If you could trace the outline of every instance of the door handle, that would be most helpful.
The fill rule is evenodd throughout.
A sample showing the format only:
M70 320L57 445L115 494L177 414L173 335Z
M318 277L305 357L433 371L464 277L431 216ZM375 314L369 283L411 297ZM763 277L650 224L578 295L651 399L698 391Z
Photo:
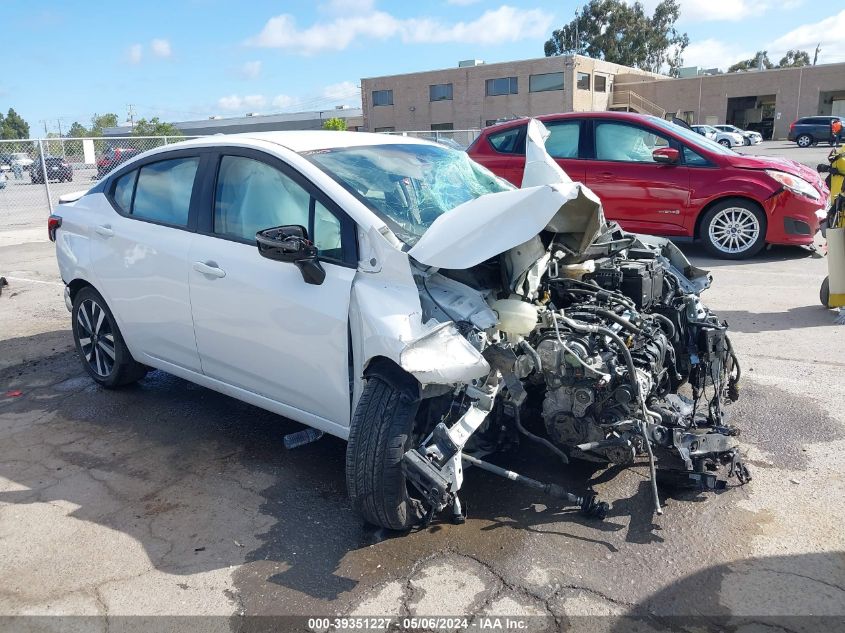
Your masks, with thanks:
M218 278L222 278L226 276L226 272L217 266L215 262L210 261L208 262L193 262L193 268L194 270L208 276Z
M605 181L614 179L614 174L611 172L604 171L606 172L599 172L596 176L597 180L601 180Z
M100 225L95 228L96 233L104 237L111 237L114 235L114 231L110 225Z

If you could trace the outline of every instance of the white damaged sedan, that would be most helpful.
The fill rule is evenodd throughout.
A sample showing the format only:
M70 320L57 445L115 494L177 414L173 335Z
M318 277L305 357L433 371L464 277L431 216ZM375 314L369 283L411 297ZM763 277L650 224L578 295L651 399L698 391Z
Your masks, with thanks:
M524 188L517 190L459 152L427 141L397 136L336 132L285 132L209 137L151 150L122 165L87 192L64 197L49 220L79 355L89 376L108 389L130 384L156 368L348 440L346 477L352 503L368 522L404 531L448 509L455 522L464 519L459 493L468 464L545 492L600 519L609 507L588 490L572 492L507 471L481 458L525 439L557 454L563 464L574 458L613 464L649 462L655 512L661 512L657 483L712 489L723 487L727 477L749 478L724 407L738 395L739 366L724 325L697 297L711 281L666 240L629 234L604 220L599 201L588 188L570 181L544 151L542 123L530 123Z

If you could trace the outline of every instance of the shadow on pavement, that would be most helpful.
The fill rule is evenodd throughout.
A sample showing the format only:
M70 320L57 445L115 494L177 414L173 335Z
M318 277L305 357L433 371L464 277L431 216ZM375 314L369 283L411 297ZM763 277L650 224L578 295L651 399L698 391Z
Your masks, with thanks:
M675 582L636 605L610 629L615 633L627 633L633 630L654 631L788 631L806 633L845 631L845 551L749 558L732 563L709 567Z

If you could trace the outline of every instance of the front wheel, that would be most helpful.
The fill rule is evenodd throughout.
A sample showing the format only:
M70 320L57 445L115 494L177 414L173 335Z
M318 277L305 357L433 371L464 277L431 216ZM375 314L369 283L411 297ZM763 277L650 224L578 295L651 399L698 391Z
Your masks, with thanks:
M807 134L803 134L798 136L796 140L798 147L805 148L809 147L813 144L813 140L811 136Z
M402 456L411 447L413 431L419 405L418 397L386 377L375 375L368 378L352 419L346 455L346 476L348 493L354 509L369 523L393 530L405 531L422 521L425 513L422 501L411 496L408 483L402 469Z
M720 258L737 260L752 257L761 251L765 244L766 218L761 209L749 201L738 199L730 199L719 203L706 212L701 222L700 235L705 248L711 254Z
M745 137L743 141L744 146L751 146L752 143L750 139L746 137Z
M86 371L97 383L107 388L114 388L133 383L142 378L147 372L147 367L135 361L126 346L113 315L100 294L90 286L79 290L74 298L72 313L72 328L76 349Z
M722 139L718 141L719 144L725 147L730 148L731 146L731 144L729 140L725 139Z

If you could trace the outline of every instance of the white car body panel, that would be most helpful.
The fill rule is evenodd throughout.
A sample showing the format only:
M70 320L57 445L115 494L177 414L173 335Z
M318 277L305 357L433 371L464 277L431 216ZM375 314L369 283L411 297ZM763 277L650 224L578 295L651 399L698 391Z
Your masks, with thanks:
M340 425L347 425L350 416L348 326L349 296L355 269L324 262L326 280L320 285L306 284L297 266L261 257L256 246L204 235L196 235L190 247L190 303L193 309L194 330L203 373L209 377L320 417ZM225 277L219 278L192 269L196 261L225 270Z
M486 361L456 330L434 320L423 323L420 290L413 276L432 277L437 267L466 268L520 245L548 226L590 229L601 205L592 193L559 172L537 178L555 183L478 197L440 217L410 252L378 216L312 162L296 152L339 146L429 142L410 138L379 135L305 132L202 138L157 149L127 161L121 170L154 154L192 147L244 147L263 151L286 162L339 204L357 225L360 261L357 269L323 262L327 275L322 285L308 285L295 265L262 258L254 246L121 216L101 191L70 195L56 210L64 222L57 232L57 256L64 281L84 280L99 290L112 310L133 357L140 362L344 438L361 389L365 368L379 356L406 367L423 384L468 381L490 372ZM219 267L226 275L214 276L196 270L194 264ZM475 306L485 298L467 287Z
M95 286L116 316L125 341L137 361L147 364L160 360L198 372L201 368L195 341L188 286L188 250L194 234L187 231L124 217L116 212L102 193L86 196L96 201L96 214L90 216L91 266L96 281Z

